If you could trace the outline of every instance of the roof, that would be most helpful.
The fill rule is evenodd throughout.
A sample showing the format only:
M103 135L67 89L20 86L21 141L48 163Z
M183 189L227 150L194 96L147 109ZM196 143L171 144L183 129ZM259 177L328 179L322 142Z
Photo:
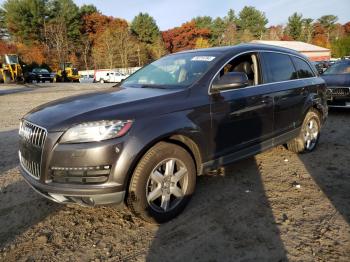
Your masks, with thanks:
M287 48L292 49L299 52L330 52L330 49L329 49L315 45L299 41L278 41L258 40L254 40L250 43L257 43L270 45Z
M293 54L298 55L300 56L301 54L292 49L282 47L259 43L242 43L244 44L240 44L232 46L214 47L210 48L196 49L189 50L177 52L179 53L183 53L202 52L215 52L225 54L231 54L234 52L240 53L241 52L248 51L263 50L267 50L279 52L284 52Z

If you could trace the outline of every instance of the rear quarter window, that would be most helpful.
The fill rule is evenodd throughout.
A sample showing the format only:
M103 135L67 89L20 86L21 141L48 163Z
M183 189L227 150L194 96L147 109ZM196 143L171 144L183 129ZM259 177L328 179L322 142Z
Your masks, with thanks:
M295 66L298 77L299 78L305 78L314 77L315 75L313 71L310 67L309 64L305 61L301 59L296 57L292 57L293 62Z
M288 55L277 53L264 52L261 54L264 62L264 83L269 83L285 81L291 80L293 79L297 79L297 74L291 59Z

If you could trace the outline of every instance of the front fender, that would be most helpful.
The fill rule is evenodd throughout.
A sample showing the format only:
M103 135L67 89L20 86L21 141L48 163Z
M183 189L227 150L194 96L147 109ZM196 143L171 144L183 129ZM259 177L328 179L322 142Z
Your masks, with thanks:
M175 135L181 135L187 137L195 143L201 155L205 154L207 150L207 143L205 142L204 133L189 117L191 110L185 111L152 117L142 120L143 119L136 120L129 134L127 139L123 144L116 166L114 174L114 178L118 183L123 184L126 188L128 180L137 164L143 155L154 145L158 142L169 138Z

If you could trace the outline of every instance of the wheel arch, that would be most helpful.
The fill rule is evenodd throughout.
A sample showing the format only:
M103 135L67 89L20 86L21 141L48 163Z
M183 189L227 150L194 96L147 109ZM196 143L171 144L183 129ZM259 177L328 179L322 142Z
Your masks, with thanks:
M168 134L158 138L152 141L145 146L143 148L139 153L134 159L127 172L126 183L126 188L129 188L130 183L132 175L137 165L141 159L146 153L147 151L158 143L163 142L171 143L182 147L189 153L192 158L194 162L197 173L197 176L202 175L202 161L203 157L199 147L195 141L185 134L174 133L172 134ZM128 194L128 190L126 190L126 194ZM124 198L127 199L127 196Z

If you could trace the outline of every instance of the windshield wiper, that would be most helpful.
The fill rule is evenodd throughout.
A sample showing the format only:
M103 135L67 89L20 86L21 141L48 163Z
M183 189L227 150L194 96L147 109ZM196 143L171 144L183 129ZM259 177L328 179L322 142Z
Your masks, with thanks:
M148 88L163 89L167 89L165 86L161 85L154 85L150 84L148 85L144 84L146 85L141 85L140 88Z

